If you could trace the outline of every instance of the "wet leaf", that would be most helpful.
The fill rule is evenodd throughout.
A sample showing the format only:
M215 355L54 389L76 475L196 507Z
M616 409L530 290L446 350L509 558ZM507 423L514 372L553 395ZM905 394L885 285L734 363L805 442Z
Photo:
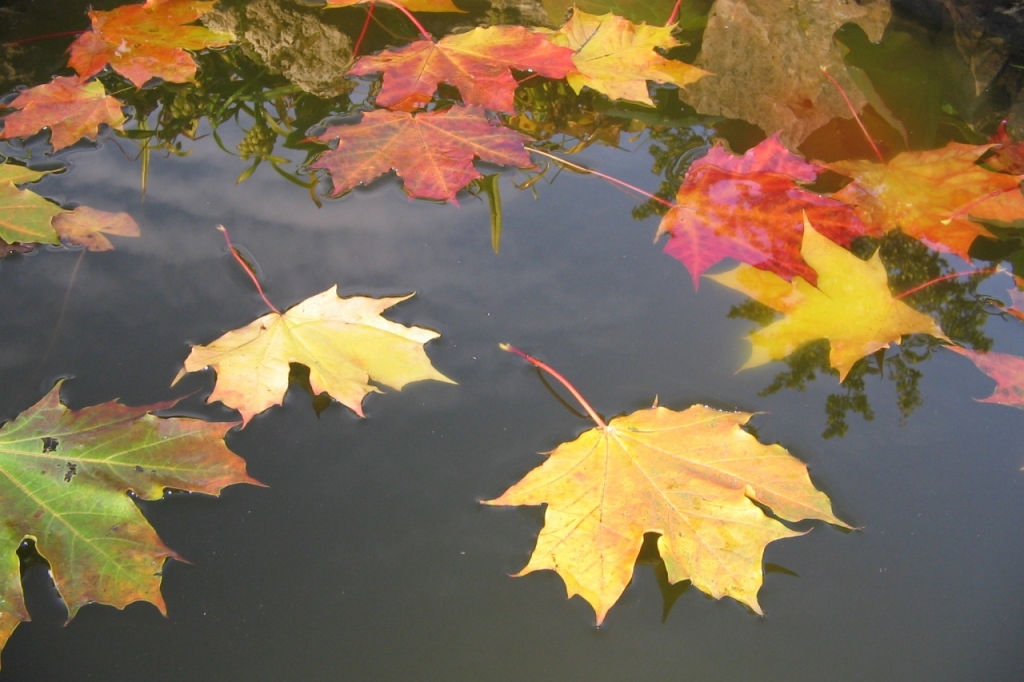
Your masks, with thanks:
M309 382L315 394L326 393L362 417L362 399L369 393L381 391L367 382L371 381L400 390L410 382L429 379L454 383L435 369L424 352L423 344L440 336L436 332L418 327L407 327L383 318L380 313L410 296L393 298L339 297L335 287L309 298L283 313L270 313L239 329L231 331L206 346L194 346L175 382L185 374L211 367L217 372L217 382L208 402L219 401L240 412L244 426L254 416L274 405L281 404L287 389L290 362L309 367Z
M770 134L780 130L782 142L795 147L815 130L837 117L850 118L850 113L842 98L820 70L824 66L841 84L859 111L867 102L846 72L841 53L832 38L837 29L849 22L858 23L874 41L880 39L891 13L889 2L880 0L796 0L789 2L774 0L716 0L708 21L697 66L716 74L687 86L680 96L702 113L747 120Z
M839 201L801 188L797 182L812 182L823 169L788 151L774 135L740 156L732 155L718 145L691 165L677 194L675 207L669 210L660 224L659 233L671 235L664 251L684 263L690 272L696 289L704 271L724 258L731 258L774 273L788 281L798 275L811 284L817 284L817 274L804 261L800 252L805 214L821 233L834 242L848 247L853 238L866 234L868 230L851 207Z
M50 128L52 149L57 151L85 138L95 141L101 124L106 124L115 129L122 130L125 119L121 110L122 105L117 99L107 96L102 83L95 81L84 83L75 77L56 77L49 83L25 90L6 106L19 110L3 117L4 126L0 134L0 139L31 136L45 128Z
M858 360L901 340L903 335L921 333L948 340L934 320L893 297L889 289L886 271L877 252L867 261L863 261L818 233L809 223L805 223L802 250L803 259L818 273L817 289L798 276L788 283L776 274L745 265L709 278L742 292L785 316L748 336L753 346L750 357L741 369L759 366L773 360L781 360L809 342L824 338L830 341L830 365L839 372L841 382Z
M166 610L160 591L160 572L167 558L178 556L164 545L127 492L148 500L159 499L167 488L217 495L227 485L256 482L246 475L244 462L227 449L222 438L234 423L211 423L195 419L155 417L151 412L170 407L173 403L130 408L114 401L72 412L59 402L60 382L40 402L0 428L0 503L5 521L0 532L5 551L0 555L0 647L19 623L29 619L23 601L17 549L23 540L34 539L38 552L49 562L53 579L68 608L69 620L85 604L96 602L122 608L135 601L151 601L162 613Z
M981 402L996 403L1024 409L1024 358L1008 354L991 352L985 353L970 350L957 346L947 346L948 349L968 358L983 372L997 382L997 387L991 396L977 400Z
M567 23L550 37L553 43L575 50L573 61L577 71L568 74L567 80L578 94L585 85L614 99L626 99L654 106L648 91L647 82L670 83L680 86L693 82L708 74L692 65L663 57L655 49L669 49L680 44L672 35L672 28L637 24L611 13L599 16L576 9Z
M63 212L53 218L52 225L63 242L86 247L90 251L106 251L114 249L113 245L105 235L114 235L128 237L138 237L140 233L138 225L128 213L111 213L82 206L68 212Z
M71 45L69 63L84 80L98 73L107 65L140 88L154 77L179 83L193 80L197 67L192 57L186 50L194 51L231 44L233 35L189 24L213 9L215 2L202 0L148 0L143 4L126 5L108 12L90 11L92 29L78 37Z
M973 219L1011 221L1024 215L1024 197L1017 189L1022 177L987 170L975 163L990 147L951 143L939 150L901 153L885 164L863 160L838 161L827 166L835 171L855 179L833 197L856 207L863 221L884 231L899 229L940 251L953 253L969 261L970 244L979 236L992 237L992 233Z
M446 12L463 13L464 11L453 4L452 0L392 0L392 2L387 4L398 4L413 12ZM364 5L370 4L371 0L327 0L326 7L331 8L344 7L348 7L361 4ZM387 3L382 1L378 5L383 5Z
M45 243L54 244L58 243L57 235L51 224L51 219L64 211L58 206L32 191L19 189L11 182L0 182L0 239L8 243Z
M742 428L752 415L741 412L729 413L698 405L680 412L660 407L645 409L611 420L606 427L588 430L575 440L558 446L545 462L488 505L546 505L545 522L528 565L518 575L544 569L556 570L565 582L569 596L579 594L594 607L599 625L630 582L645 532L659 533L658 548L672 583L690 579L694 586L716 598L730 596L762 614L757 598L763 577L762 560L765 545L775 540L800 535L764 513L758 503L784 520L819 519L847 528L832 512L829 499L812 485L805 466L779 445L764 445Z
M481 175L473 166L474 158L498 164L524 168L532 165L519 133L492 124L479 108L455 107L447 111L415 114L379 110L366 113L359 124L331 126L318 139L324 142L338 140L337 148L323 153L311 167L330 171L335 194L339 195L394 169L403 179L406 192L415 197L443 200L453 199L458 191Z
M355 76L384 72L383 86L375 101L378 106L408 110L419 108L431 100L439 83L448 83L458 88L465 103L510 113L514 111L514 94L518 84L509 69L531 71L550 78L561 78L574 69L572 50L554 45L542 35L521 26L495 26L447 36L437 42L420 40L402 48L360 58L349 72Z

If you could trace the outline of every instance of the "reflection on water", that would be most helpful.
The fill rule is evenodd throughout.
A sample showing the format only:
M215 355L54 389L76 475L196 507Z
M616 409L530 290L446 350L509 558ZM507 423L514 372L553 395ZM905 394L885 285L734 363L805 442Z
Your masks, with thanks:
M1024 486L1017 411L973 402L992 382L930 337L916 336L858 362L841 385L829 365L827 342L810 343L779 363L735 374L748 350L744 334L775 319L773 311L712 285L695 294L685 269L650 243L665 207L550 164L519 172L480 167L491 179L447 205L408 200L394 176L335 200L306 165L325 148L308 140L326 124L352 123L371 103L379 81L341 78L367 16L365 9L319 11L287 1L220 6L216 20L242 34L240 44L200 54L196 82L131 88L110 73L101 79L128 106L129 130L50 155L45 134L0 145L3 156L36 167L63 167L31 188L56 202L130 213L142 227L141 240L115 240L116 252L98 254L44 248L0 260L0 419L18 415L61 375L74 408L114 399L137 405L185 395L180 412L226 420L232 412L203 404L214 379L202 372L169 389L191 343L208 341L261 315L263 305L213 229L221 222L258 262L269 297L284 308L337 283L343 294L416 294L394 318L444 332L428 352L440 371L460 382L458 389L420 384L368 398L363 421L309 387L308 370L293 364L287 400L228 439L266 489L229 489L221 499L175 496L144 508L163 540L189 561L165 567L166 620L150 606L88 607L65 629L39 556L21 551L33 622L21 625L4 650L0 679L135 679L141 667L152 679L247 679L614 680L662 677L701 680L1015 680L1021 661ZM600 631L589 627L593 614L549 572L511 581L534 547L543 511L479 508L543 460L539 455L590 426L496 345L509 341L554 363L607 417L659 402L679 410L693 403L768 413L753 420L762 442L783 444L809 465L813 480L860 531L845 534L825 526L767 549L761 620L731 600L713 601L685 582L672 585L649 533L632 583ZM1015 48L983 88L957 42L957 28L921 25L903 2L878 45L851 24L837 30L850 76L869 105L866 125L887 153L984 140L1018 95ZM652 87L653 109L573 91L564 81L523 80L508 125L530 136L532 145L673 200L689 165L719 140L739 154L766 137L752 122L698 113L670 87ZM1024 354L1020 324L989 303L1012 284L1006 275L977 275L941 281L906 298L964 347ZM854 244L862 258L879 249L895 293L971 267L895 232ZM0 41L85 29L84 1L0 8ZM65 63L68 36L3 47L3 88L47 82ZM467 16L419 16L436 36L500 17L544 17L545 3L465 3ZM809 135L801 150L824 161L871 154L854 123L833 120ZM414 31L398 12L379 10L358 53L401 44ZM1019 232L1006 233L989 253L995 263L1019 251ZM443 86L432 107L457 103L458 92ZM837 190L844 180L828 176L816 190ZM700 41L678 53L695 59ZM500 187L500 211L486 196Z

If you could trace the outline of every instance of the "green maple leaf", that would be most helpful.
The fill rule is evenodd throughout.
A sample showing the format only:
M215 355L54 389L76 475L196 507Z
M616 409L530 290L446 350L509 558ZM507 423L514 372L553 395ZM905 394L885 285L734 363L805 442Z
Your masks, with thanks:
M235 423L213 423L187 418L160 418L150 413L174 403L129 407L114 401L72 412L59 401L60 382L39 402L0 429L0 513L5 521L0 529L0 648L20 622L29 619L23 599L17 549L25 539L34 539L38 552L49 562L53 579L66 604L70 620L82 606L93 601L121 608L136 601L149 601L166 612L160 590L161 570L166 558L178 556L161 541L128 493L143 499L159 499L166 488L217 495L222 488L235 483L258 483L245 473L245 462L228 450L222 437Z

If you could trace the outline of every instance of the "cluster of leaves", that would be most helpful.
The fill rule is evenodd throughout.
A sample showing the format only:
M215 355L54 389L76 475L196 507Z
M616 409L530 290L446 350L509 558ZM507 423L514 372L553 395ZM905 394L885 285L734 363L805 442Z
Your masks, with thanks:
M558 156L649 129L658 172L666 181L636 215L663 214L657 234L669 236L664 250L687 266L696 288L704 272L727 257L741 264L710 278L755 300L736 312L759 322L745 368L785 360L791 371L769 387L802 386L819 371L833 372L849 391L830 400L834 433L842 432L848 410L870 417L863 382L890 346L909 339L889 365L907 415L917 403L918 363L934 347L947 344L1001 381L993 400L1022 407L1024 359L983 353L991 343L978 332L988 303L974 298L977 279L958 284L940 253L970 259L980 240L1021 244L1013 221L1024 219L1022 149L1003 139L991 146L950 142L942 148L813 163L786 146L805 138L816 111L737 155L707 126L693 126L691 111L664 106L666 92L715 93L722 112L727 92L702 69L671 57L681 46L674 32L678 2L594 1L570 8L559 0L545 0L557 30L498 25L432 38L411 12L460 12L449 0L379 0L406 14L423 38L359 58L346 73L355 79L381 74L358 120L336 118L356 110L346 95L327 102L265 71L231 45L235 36L193 24L215 5L197 0L148 0L107 12L90 12L92 26L70 46L71 75L25 90L8 103L0 139L25 138L47 128L54 153L84 138L96 140L103 125L141 142L144 156L157 147L185 154L180 138L196 137L205 116L219 145L218 125L244 115L253 121L237 153L252 164L238 179L244 180L263 162L312 192L316 183L286 170L274 151L278 140L309 151L305 169L327 171L336 197L394 170L411 197L450 202L463 190L487 192L499 207L496 186L474 166L477 159L525 170L529 188L544 174L530 157L590 173ZM545 462L490 505L547 505L545 525L525 572L551 568L592 605L600 622L628 584L646 532L656 534L670 582L688 581L716 598L731 596L757 612L765 545L798 534L784 523L813 518L847 528L809 478L805 466L778 445L764 445L742 428L752 415L694 406L679 412L656 406L604 422L566 381L597 427L558 447ZM59 404L59 387L0 431L0 503L11 517L0 606L0 643L26 615L21 600L15 546L34 536L72 613L91 600L122 606L139 598L161 605L157 572L173 551L163 546L124 492L151 499L167 487L217 494L227 484L249 482L243 463L222 444L229 425L152 416L171 405L130 408L111 403L72 413ZM291 362L308 366L310 385L360 414L366 394L426 379L451 382L430 364L423 347L437 333L388 321L381 313L404 298L339 297L334 287L283 312L273 312L190 352L181 374L212 367L218 375L210 399L239 411L242 425L284 399ZM44 173L6 162L0 169L0 245L70 242L99 251L112 245L102 234L137 235L131 218L81 208L69 212L18 185L38 181ZM812 46L833 56L832 35L847 19L821 5L813 19L828 37ZM710 66L723 49L709 24L702 63ZM896 120L872 90L864 91L883 119ZM886 243L916 248L887 261ZM324 10L351 7L367 0L329 0ZM847 184L822 192L829 171ZM720 0L719 19L744 3ZM866 10L854 20L878 22L879 12ZM126 131L123 107L130 106L135 128ZM815 89L832 78L827 72L810 79ZM1024 311L1011 303L1005 313L1024 319ZM542 362L510 349L564 381ZM754 102L773 98L763 87ZM758 121L780 121L778 110Z

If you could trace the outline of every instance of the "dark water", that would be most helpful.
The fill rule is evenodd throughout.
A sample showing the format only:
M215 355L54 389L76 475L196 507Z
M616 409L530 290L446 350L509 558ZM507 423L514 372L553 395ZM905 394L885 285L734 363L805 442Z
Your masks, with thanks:
M19 627L3 651L1 680L540 680L995 681L1024 679L1024 453L1024 417L1015 409L973 401L989 394L992 382L952 352L940 351L921 366L923 406L901 419L892 383L868 377L866 392L876 411L873 422L852 415L845 437L824 439L826 397L836 389L834 376L821 376L805 390L758 395L781 368L778 363L734 374L746 355L749 322L725 317L741 297L706 280L697 294L684 267L650 244L658 219L632 220L636 200L591 178L562 174L535 199L503 178L505 225L500 256L491 251L487 203L464 196L457 207L410 201L392 178L316 208L306 193L264 167L239 186L234 180L244 166L206 138L184 159L153 154L145 200L140 197L139 166L112 143L57 155L69 169L32 187L46 197L132 214L142 227L142 239L119 239L116 252L83 255L53 349L46 352L79 252L46 249L0 262L0 419L8 420L38 400L57 377L66 377L64 400L75 409L113 399L140 405L192 393L176 412L229 420L229 411L202 404L213 375L193 375L170 389L191 343L207 342L266 311L213 227L221 222L257 260L270 298L282 309L337 284L341 295L417 293L389 317L442 332L427 353L458 386L427 382L367 398L365 421L334 402L317 417L308 394L294 383L285 401L227 439L266 488L232 486L219 499L178 493L143 508L164 541L192 563L169 562L163 582L168 618L148 604L85 607L68 627L39 567L25 573L34 620ZM659 402L677 410L694 403L763 413L752 420L762 442L780 442L803 461L855 533L810 523L808 535L770 544L759 618L737 603L676 586L668 612L656 562L643 563L602 628L594 629L592 608L578 598L566 602L562 580L548 571L510 579L526 562L543 519L540 508L497 509L481 507L542 460L538 455L590 427L562 405L525 364L497 347L512 342L558 367L607 417ZM644 187L655 187L650 158L642 146L636 152L592 147L575 159ZM1024 353L1021 325L994 317L984 329L1000 352ZM236 144L241 134L225 127L225 142ZM994 295L1009 279L985 286Z

